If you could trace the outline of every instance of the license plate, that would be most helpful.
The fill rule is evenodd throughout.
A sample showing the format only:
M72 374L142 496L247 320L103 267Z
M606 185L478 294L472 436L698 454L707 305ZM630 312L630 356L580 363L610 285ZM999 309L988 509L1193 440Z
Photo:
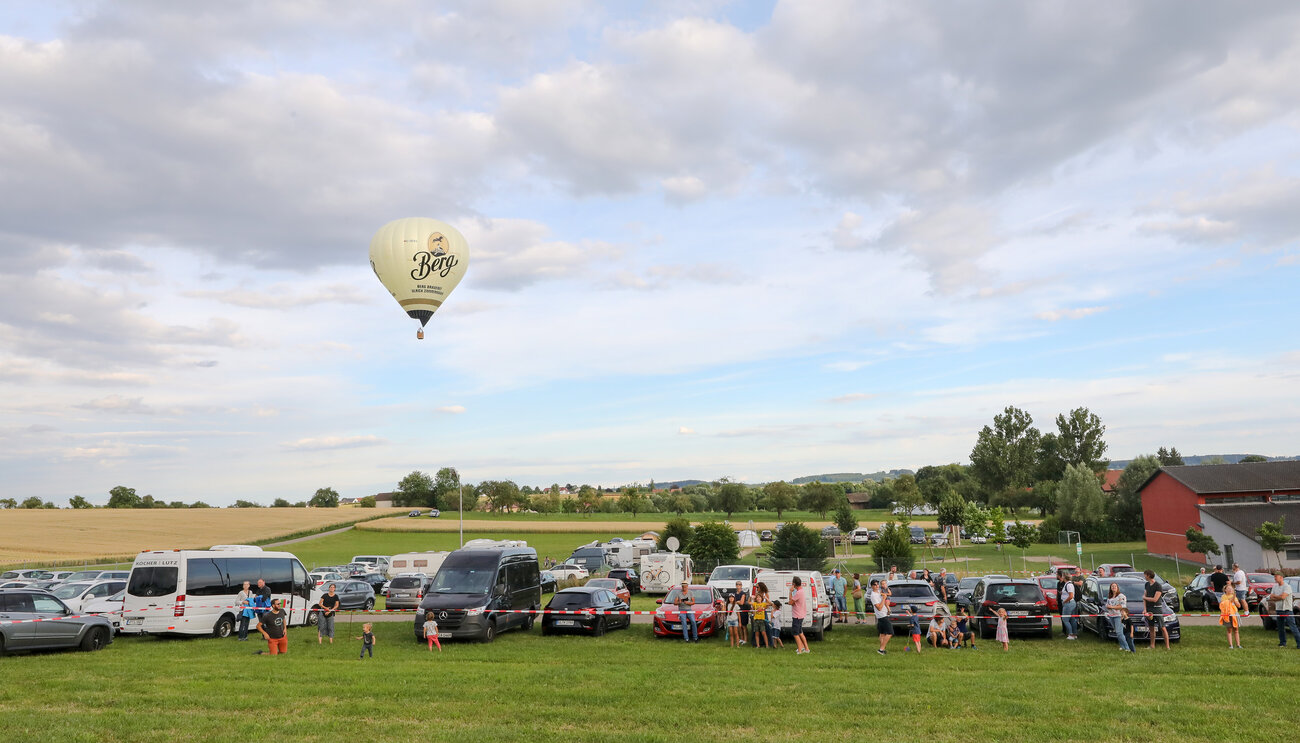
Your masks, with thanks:
M440 639L451 639L451 632L439 632L436 636Z
M577 626L577 622L574 620L554 620L554 626L558 626L569 627Z
M142 625L144 620L141 618L129 618L125 621L127 625Z
M1017 610L1013 611L1008 611L1008 616L1015 617L1023 617L1028 616L1028 612L1021 610Z
M668 625L669 629L674 630L679 630L681 629L681 625L676 623L673 623Z

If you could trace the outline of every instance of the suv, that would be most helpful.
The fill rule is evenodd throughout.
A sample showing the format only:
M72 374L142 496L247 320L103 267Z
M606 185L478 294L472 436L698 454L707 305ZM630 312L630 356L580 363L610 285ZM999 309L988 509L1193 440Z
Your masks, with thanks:
M461 549L450 553L440 567L414 618L414 633L417 641L424 642L423 624L427 615L432 614L437 621L439 638L471 638L490 643L499 632L515 627L531 630L541 605L540 569L535 549L528 547L500 547L483 549Z
M609 571L607 577L621 580L625 584L632 595L635 595L640 592L640 582L639 577L635 569L631 568L616 568Z
M1103 615L1110 584L1115 583L1126 600L1133 627L1133 637L1135 641L1139 639L1148 640L1149 627L1146 619L1145 580L1121 577L1115 578L1100 578L1090 575L1085 581L1078 603L1081 626L1094 632L1103 640L1114 640L1113 630ZM1164 614L1164 625L1172 642L1180 641L1181 629L1177 614L1171 610Z
M923 580L908 579L890 582L888 586L889 595L888 600L891 621L904 627L907 623L907 609L912 606L920 617L931 617L937 613L945 615L949 612L946 606L935 593L931 584Z
M401 575L392 579L388 585L388 592L385 604L385 609L414 609L418 608L433 579L429 576L424 574L415 574L411 575Z
M1210 580L1211 573L1195 575L1185 591L1182 600L1183 608L1188 611L1220 611L1218 596L1213 590L1213 586Z
M1160 585L1165 602L1174 613L1178 612L1180 607L1179 595L1175 587L1157 573L1155 577L1156 583ZM1143 572L1132 571L1119 573L1116 577L1134 579L1145 583L1145 576ZM1258 597L1248 591L1248 602L1252 607L1256 607L1258 603Z
M974 630L979 632L981 638L991 638L998 622L993 612L998 608L1006 609L1008 616L1007 625L1009 631L1036 632L1050 639L1052 631L1052 619L1048 609L1047 599L1040 585L1035 580L992 578L981 578L972 590L970 600L974 608Z
M58 599L46 592L21 589L0 590L0 653L15 650L23 650L78 647L87 651L99 650L112 642L114 632L112 623L103 616L76 616Z

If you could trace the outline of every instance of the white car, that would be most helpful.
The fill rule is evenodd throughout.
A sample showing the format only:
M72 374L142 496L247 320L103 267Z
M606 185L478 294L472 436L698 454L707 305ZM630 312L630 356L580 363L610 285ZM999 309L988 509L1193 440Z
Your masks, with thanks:
M967 541L971 544L987 544L987 538L983 536L970 536Z
M124 589L108 597L92 599L84 602L81 609L81 614L101 614L112 623L115 632L121 629L121 616L125 594Z
M581 566L567 563L563 563L550 568L550 572L556 577L557 581L561 581L571 579L585 580L590 574L588 570Z
M126 588L126 582L119 580L107 580L105 581L67 583L55 588L52 593L64 603L72 613L77 614L81 613L85 603L95 599L105 598L122 591Z
M337 572L317 572L308 574L314 580L317 587L321 587L330 582L341 582L346 579L343 575Z

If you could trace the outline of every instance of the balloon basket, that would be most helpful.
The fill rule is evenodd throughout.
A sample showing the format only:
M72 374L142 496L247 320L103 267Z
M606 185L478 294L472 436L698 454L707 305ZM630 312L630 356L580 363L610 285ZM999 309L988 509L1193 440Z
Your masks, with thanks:
M416 336L418 340L423 340L425 336L423 329L419 329Z

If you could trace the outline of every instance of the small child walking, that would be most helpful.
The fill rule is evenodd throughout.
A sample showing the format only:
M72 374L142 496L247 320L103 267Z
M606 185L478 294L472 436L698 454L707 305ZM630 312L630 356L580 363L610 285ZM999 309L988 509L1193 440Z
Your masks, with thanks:
M363 635L356 638L363 641L361 652L359 658L364 659L368 654L373 659L373 648L376 642L376 638L373 632L371 623L365 623L363 626Z
M1239 613L1238 600L1233 593L1225 592L1220 602L1221 614L1219 624L1225 626L1229 649L1242 649L1239 628Z
M438 632L438 625L431 610L425 614L426 620L423 626L424 634L427 640L428 650L431 652L434 646L438 647L439 652L441 652L441 646L437 636Z
M1006 609L999 607L997 611L998 620L996 629L995 640L1001 644L1004 651L1009 650L1008 616Z
M922 636L920 620L918 615L914 606L908 606L908 610L909 631L913 645L915 646L915 652L919 654L921 650ZM911 651L912 647L905 644L905 652Z

